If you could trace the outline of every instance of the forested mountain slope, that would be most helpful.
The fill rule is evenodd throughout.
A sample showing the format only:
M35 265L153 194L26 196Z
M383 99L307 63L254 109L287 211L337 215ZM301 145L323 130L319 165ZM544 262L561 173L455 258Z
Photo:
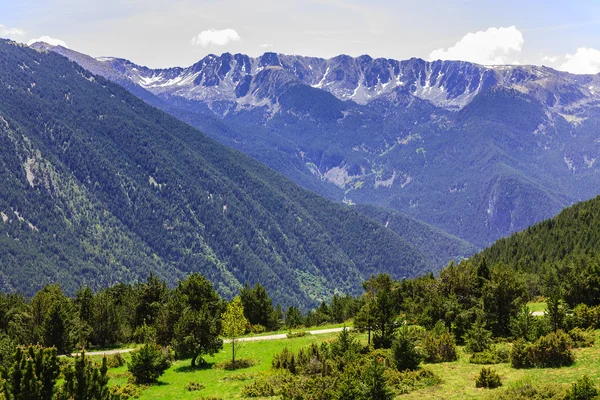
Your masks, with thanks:
M417 275L431 269L422 253L395 234L347 206L337 204L301 188L278 173L244 155L215 142L193 128L144 103L119 86L89 72L56 53L37 51L12 42L0 41L0 225L0 289L31 294L48 282L60 282L69 294L85 282L96 288L123 281L132 282L144 279L150 271L171 283L195 270L211 279L221 293L227 296L243 284L260 282L272 293L276 303L308 306L336 291L359 293L362 281L373 273L387 272L398 278Z
M537 66L485 66L459 61L394 60L382 58L338 56L328 59L268 53L255 57L239 54L208 55L191 66L153 70L123 59L105 57L96 59L59 46L37 45L65 55L86 68L124 85L137 95L182 120L204 130L208 135L261 161L305 187L336 200L377 205L405 213L483 248L499 239L558 213L562 208L597 195L600 182L598 129L600 118L600 75L576 75Z
M600 256L600 196L591 200L585 201L565 209L555 217L544 221L512 235L510 237L501 239L479 254L475 258L485 257L487 262L494 263L502 262L529 272L538 272L543 265L555 266L575 261L582 269L588 259ZM596 259L596 263L600 260Z

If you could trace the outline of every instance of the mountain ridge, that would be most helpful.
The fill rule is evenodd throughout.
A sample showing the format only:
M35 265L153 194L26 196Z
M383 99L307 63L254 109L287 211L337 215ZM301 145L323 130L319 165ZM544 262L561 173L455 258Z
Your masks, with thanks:
M570 204L593 197L599 184L597 128L600 99L600 75L573 75L545 67L527 66L486 67L464 62L428 62L417 59L403 61L341 56L326 60L317 58L286 56L268 53L256 58L226 53L223 57L208 56L188 68L141 72L133 63L106 58L86 67L113 78L125 80L130 90L144 91L141 97L184 121L205 129L212 137L253 157L276 169L303 186L333 199L386 207L409 215L483 248L499 238L554 215ZM78 53L62 48L50 48L78 61Z
M0 193L0 238L0 288L9 292L22 291L29 296L47 283L60 282L71 295L81 283L98 288L121 282L140 282L151 272L172 285L191 272L201 272L211 279L222 294L229 297L245 283L264 283L278 304L309 307L337 292L359 293L364 276L384 271L398 277L411 276L430 270L423 254L397 235L349 207L334 203L300 187L275 171L233 149L229 149L186 124L145 103L120 86L92 73L52 52L41 52L7 41L0 41L0 170L2 189Z

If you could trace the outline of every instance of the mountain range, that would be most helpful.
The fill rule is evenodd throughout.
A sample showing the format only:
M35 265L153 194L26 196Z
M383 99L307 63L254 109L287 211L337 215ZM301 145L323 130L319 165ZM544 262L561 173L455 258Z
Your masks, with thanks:
M536 66L483 66L463 61L439 61L375 59L368 56L352 57L343 55L329 59L267 53L255 58L240 54L209 55L188 68L150 69L116 57L93 58L68 49L39 43L33 47L59 52L92 72L119 83L145 101L198 128L214 138L261 161L314 192L352 204L369 204L405 213L480 247L552 216L566 206L595 196L600 186L599 155L600 75L576 75Z
M326 199L303 188L259 162L204 135L196 129L145 103L118 85L88 71L53 52L35 50L14 42L1 40L0 53L0 290L31 295L47 284L59 282L66 292L72 295L81 284L95 289L123 282L140 282L152 272L172 286L192 271L206 274L223 296L232 297L246 283L264 285L276 303L308 308L336 293L360 294L363 281L373 274L386 272L397 278L415 276L438 268L438 260L418 248L436 238L452 247L448 252L470 251L467 244L420 223L410 225L411 236L419 238L415 245L352 207ZM401 215L393 217L393 221L412 222Z

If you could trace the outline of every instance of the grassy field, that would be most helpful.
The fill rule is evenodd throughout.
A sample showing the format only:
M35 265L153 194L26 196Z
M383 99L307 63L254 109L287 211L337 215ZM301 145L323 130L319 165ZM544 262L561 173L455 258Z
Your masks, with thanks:
M206 369L190 369L190 360L175 361L173 365L160 379L158 385L151 386L144 390L138 399L159 399L164 400L187 399L194 400L206 396L217 396L227 399L241 399L241 391L244 386L252 382L255 377L270 370L272 357L286 346L291 350L297 350L314 342L319 342L337 337L337 333L318 335L308 335L300 338L255 342L249 342L238 345L239 350L238 357L245 358L251 358L257 361L257 364L249 368L235 371L229 371L211 368L214 364L231 359L231 345L226 344L222 350L213 357L204 358L209 364ZM109 373L111 376L110 385L123 385L127 383L127 366L111 369ZM201 383L206 388L199 391L186 391L186 385L191 382ZM125 357L128 361L130 357L128 353Z
M299 338L258 342L244 343L238 357L256 359L257 364L249 368L236 371L228 371L212 368L213 364L230 359L231 345L225 345L223 350L213 357L206 357L210 365L205 369L190 369L190 360L178 361L160 378L160 384L143 389L140 399L186 399L195 400L207 396L217 396L227 399L241 399L241 391L244 386L250 383L260 374L269 373L272 357L286 346L291 350L296 350L313 342L318 342L335 339L338 334L312 335ZM566 387L584 375L588 375L600 385L600 346L574 350L577 359L573 366L555 369L514 369L507 363L492 366L501 376L503 387L495 390L479 389L475 388L475 380L482 366L468 363L469 355L459 348L459 358L456 362L423 365L439 376L443 381L440 385L399 396L398 399L487 399L494 393L524 380L528 381L535 385L550 383L562 384ZM111 385L122 385L127 383L126 366L110 369ZM206 387L199 391L188 391L185 386L191 382L202 383ZM359 339L366 342L366 335L359 335ZM596 341L600 340L600 331L596 331Z

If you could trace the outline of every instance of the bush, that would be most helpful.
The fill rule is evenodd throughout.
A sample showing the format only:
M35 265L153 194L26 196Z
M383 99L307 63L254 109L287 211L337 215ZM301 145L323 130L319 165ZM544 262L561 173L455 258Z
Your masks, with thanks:
M496 345L498 346L493 347L488 350L481 352L472 354L469 360L470 363L475 364L495 364L509 362L510 360L510 350L505 346Z
M204 385L197 382L190 382L184 387L189 391L198 391L204 389L205 387Z
M600 327L600 306L591 307L585 304L580 304L574 307L572 314L569 317L569 324L572 326L584 329L591 328L596 328Z
M440 384L442 380L430 370L426 369L420 369L416 371L410 371L408 370L401 372L388 369L386 372L386 376L388 385L394 388L400 394L406 394L416 390L420 390L429 387Z
M486 388L493 389L502 386L500 378L496 371L490 368L485 368L484 366L481 370L475 384L476 388Z
M458 357L456 349L455 338L443 324L438 323L434 329L427 334L423 342L423 347L426 354L425 359L429 363L448 362L455 361Z
M510 357L511 357L511 366L518 369L521 368L530 368L534 367L534 362L535 358L534 353L534 348L532 344L526 342L522 339L517 339L513 344L513 345Z
M131 356L131 363L128 364L128 369L133 376L136 383L155 383L160 376L170 367L171 363L167 354L164 354L159 346L150 344L146 344L138 350L133 352Z
M571 350L573 343L569 335L560 330L541 337L534 343L535 360L534 365L537 367L558 367L571 365L574 361L574 356Z
M590 328L586 329L586 330L576 327L568 333L573 342L573 348L579 348L590 347L594 344L595 340L595 335L594 331Z
M310 332L306 331L301 331L297 332L289 332L286 334L287 338L296 338L303 337L307 335L310 335Z
M277 395L275 388L270 379L265 377L261 377L256 380L252 383L243 387L242 392L242 397L269 397Z
M115 353L117 354L109 355L107 358L107 367L110 368L115 368L120 367L126 364L126 362L122 354L120 353Z
M266 332L266 328L263 325L257 324L253 325L252 324L249 331L255 334L258 334Z
M574 356L571 350L573 343L569 335L559 330L559 331L540 337L535 343L531 344L527 343L522 340L518 340L514 343L511 355L511 363L514 368L526 368L535 367L542 368L567 366L573 364L574 360Z
M571 386L566 395L564 400L591 400L596 398L599 394L597 389L592 379L585 375L577 381Z
M231 360L224 361L214 365L214 368L219 369L230 370L234 370L246 368L250 367L256 364L256 361L252 359L237 359L234 364Z
M414 342L410 338L406 329L403 329L398 336L392 343L392 354L396 368L400 371L417 369L424 357L417 349Z
M554 384L534 385L529 381L519 381L502 391L497 392L493 399L498 400L564 400L564 389L559 385Z
M141 393L140 387L129 383L122 386L116 385L110 388L110 392L114 397L125 400L131 398L138 398Z

